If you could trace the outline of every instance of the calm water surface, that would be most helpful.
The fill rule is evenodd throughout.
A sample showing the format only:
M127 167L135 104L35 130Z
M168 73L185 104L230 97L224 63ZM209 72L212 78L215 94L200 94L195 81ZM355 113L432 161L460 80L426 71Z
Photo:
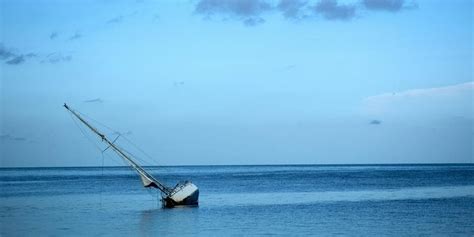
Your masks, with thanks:
M0 169L0 236L147 236L168 235L211 236L234 235L289 235L293 236L314 235L389 235L394 236L427 235L474 236L474 165L324 166L301 165L297 166L199 166L177 167L149 167L150 172L171 187L179 180L192 180L200 189L200 206L196 208L161 209L157 192L142 188L138 177L129 168L66 168Z

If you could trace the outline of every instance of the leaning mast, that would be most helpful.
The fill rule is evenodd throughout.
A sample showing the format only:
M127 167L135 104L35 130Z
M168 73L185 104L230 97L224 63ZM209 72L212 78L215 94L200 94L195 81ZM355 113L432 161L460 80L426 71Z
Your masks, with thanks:
M130 166L135 169L140 176L145 187L154 187L158 189L165 194L170 195L172 190L161 183L134 161L120 149L104 135L86 121L78 114L73 110L69 108L67 104L64 104L64 107L69 111L76 117L84 124L93 132L97 135L122 158L129 163Z

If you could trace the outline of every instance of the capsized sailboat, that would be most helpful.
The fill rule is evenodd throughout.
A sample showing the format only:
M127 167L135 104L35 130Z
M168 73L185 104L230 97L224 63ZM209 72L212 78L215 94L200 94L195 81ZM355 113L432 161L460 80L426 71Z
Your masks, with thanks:
M184 181L180 182L174 187L168 187L156 179L135 161L134 161L130 155L125 152L107 138L104 134L100 132L66 104L63 104L65 108L84 124L94 133L100 137L102 141L106 143L114 152L128 163L137 173L140 177L144 187L149 188L157 188L161 193L163 206L168 208L178 206L198 206L199 191L198 187L189 181Z

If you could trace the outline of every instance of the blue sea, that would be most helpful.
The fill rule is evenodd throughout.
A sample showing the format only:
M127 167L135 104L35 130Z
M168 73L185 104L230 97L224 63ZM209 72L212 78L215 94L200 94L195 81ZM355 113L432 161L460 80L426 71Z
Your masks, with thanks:
M417 235L474 236L474 165L453 164L449 165L303 165L146 167L150 172L171 187L179 180L192 180L200 189L200 207L186 208L162 209L157 191L142 188L139 178L128 167L62 168L0 168L0 236L227 236L270 235L293 236L336 235L367 236L412 236Z

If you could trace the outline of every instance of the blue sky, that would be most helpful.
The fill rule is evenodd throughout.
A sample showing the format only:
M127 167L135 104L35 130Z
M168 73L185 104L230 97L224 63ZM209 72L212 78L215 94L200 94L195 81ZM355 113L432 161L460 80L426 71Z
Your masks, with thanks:
M61 105L65 103L123 133L155 159L159 165L212 164L295 164L473 162L474 145L473 138L473 2L468 0L438 1L367 0L347 1L323 0L307 1L233 0L149 1L40 1L6 0L0 2L1 150L1 166L69 166L100 165L100 153L85 139Z

